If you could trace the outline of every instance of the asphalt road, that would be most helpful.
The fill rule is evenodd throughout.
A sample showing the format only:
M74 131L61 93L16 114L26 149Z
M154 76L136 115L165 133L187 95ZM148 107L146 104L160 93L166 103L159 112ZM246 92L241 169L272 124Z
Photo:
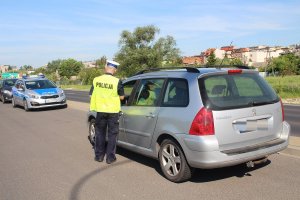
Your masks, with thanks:
M285 113L285 119L291 126L291 136L295 136L300 137L300 105L284 105ZM66 95L69 100L87 103L89 103L89 93L86 91L85 91L65 90Z
M31 200L35 199L52 200L80 200L101 199L118 200L122 199L126 200L183 199L241 199L245 200L262 199L266 200L283 199L293 199L298 200L300 195L300 158L281 154L270 155L268 164L252 169L248 169L241 165L233 167L211 170L196 170L193 178L188 182L177 184L167 181L161 174L157 161L127 151L123 149L118 149L117 162L111 165L95 162L93 158L93 152L87 138L86 111L77 110L72 105L65 109L51 109L27 112L20 108L12 108L11 104L0 104L0 200Z

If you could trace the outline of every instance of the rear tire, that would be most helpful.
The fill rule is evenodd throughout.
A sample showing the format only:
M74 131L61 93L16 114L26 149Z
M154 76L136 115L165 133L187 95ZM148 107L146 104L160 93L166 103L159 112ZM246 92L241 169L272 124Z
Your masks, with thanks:
M95 133L96 135L95 130L95 120L94 118L90 120L89 125L89 133L88 138L93 147L94 147L95 143Z
M192 174L192 171L186 160L185 156L179 144L176 142L170 139L164 139L160 147L159 154L159 160L161 169L165 177L169 180L177 183L186 181L191 178Z

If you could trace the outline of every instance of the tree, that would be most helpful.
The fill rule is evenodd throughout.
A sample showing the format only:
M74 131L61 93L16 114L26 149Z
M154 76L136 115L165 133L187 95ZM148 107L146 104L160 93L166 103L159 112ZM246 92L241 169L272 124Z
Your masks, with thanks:
M120 64L119 71L121 75L125 76L129 76L136 73L141 70L145 69L162 67L163 63L178 63L179 57L179 49L175 48L176 44L175 40L170 35L165 38L160 38L155 42L155 36L159 33L159 29L152 25L143 27L137 27L132 33L126 30L121 33L121 37L119 41L120 51L115 55L116 59Z
M230 61L230 65L244 65L244 63L240 60L242 59L236 58L235 58Z
M212 66L216 65L217 61L214 51L213 53L212 51L208 57L206 65L207 63L207 66Z
M268 67L267 71L270 72L276 72L283 76L288 75L292 75L296 74L299 75L300 73L300 57L292 53L288 53L290 54L285 54L278 57L272 59L270 64Z
M106 63L107 58L104 56L100 57L102 58L96 60L96 66L99 67L103 67Z
M65 77L70 78L72 76L77 76L82 68L83 68L83 66L82 62L79 62L75 60L70 58L71 59L64 60L62 61L58 70L60 76L67 76Z
M159 51L159 56L161 56L160 60L161 59L164 62L163 65L169 65L176 64L174 65L182 64L182 60L180 56L180 51L177 47L176 49L176 43L175 39L171 36L167 36L166 38L160 38L156 43L154 46L154 48L158 53Z
M40 74L38 73L47 74L47 70L43 67L39 67L41 68L36 68L34 74Z
M101 70L98 68L88 68L86 69L82 69L79 74L79 77L82 82L82 84L87 85L91 85L93 83L93 79L96 77L101 75L102 74L103 74L102 70Z
M21 66L20 69L21 70L26 70L24 71L33 70L33 67L30 65L23 65L25 66Z
M47 69L48 73L52 73L59 69L60 65L62 62L62 60L58 59L56 60L54 60L50 62L48 62L47 67Z

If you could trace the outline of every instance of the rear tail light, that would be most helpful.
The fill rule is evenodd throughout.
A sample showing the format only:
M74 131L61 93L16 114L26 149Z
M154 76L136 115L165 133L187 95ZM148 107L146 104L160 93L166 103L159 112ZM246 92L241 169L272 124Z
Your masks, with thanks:
M191 125L189 132L190 135L196 135L200 136L209 135L213 135L215 134L214 129L214 124L213 115L212 111L202 107L195 117Z
M284 118L284 109L283 104L281 98L280 99L281 106L282 114L282 121L286 120Z
M242 73L242 69L231 69L233 70L228 70L228 74L238 74Z

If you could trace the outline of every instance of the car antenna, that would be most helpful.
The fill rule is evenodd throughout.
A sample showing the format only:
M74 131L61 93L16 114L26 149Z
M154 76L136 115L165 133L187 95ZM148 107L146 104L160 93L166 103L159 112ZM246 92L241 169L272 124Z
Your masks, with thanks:
M227 56L227 51L225 51L225 54L219 66L220 69L224 60ZM233 42L232 40L229 46L230 47L231 47Z

